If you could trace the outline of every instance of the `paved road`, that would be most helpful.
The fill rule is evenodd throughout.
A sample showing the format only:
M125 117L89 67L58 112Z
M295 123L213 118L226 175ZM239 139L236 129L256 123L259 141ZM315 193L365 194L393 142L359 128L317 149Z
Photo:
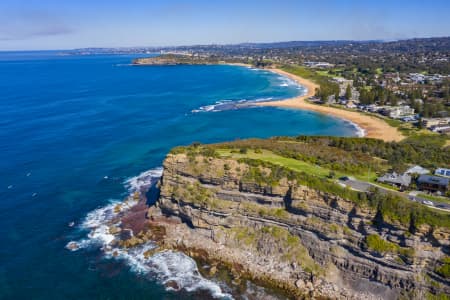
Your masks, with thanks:
M373 187L378 188L382 192L386 192L397 194L405 198L406 195L407 194L391 190L390 190L381 186L363 181L358 180L351 178L353 179L348 179L344 180L340 179L339 183L350 187L355 190L366 192ZM412 201L418 202L428 206L445 210L450 212L450 204L433 201L419 196L413 195L407 195L407 198Z

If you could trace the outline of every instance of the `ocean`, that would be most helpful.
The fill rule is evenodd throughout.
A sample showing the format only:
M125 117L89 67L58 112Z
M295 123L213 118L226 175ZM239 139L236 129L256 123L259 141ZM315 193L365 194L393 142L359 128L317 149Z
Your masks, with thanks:
M309 135L355 136L357 132L353 125L345 121L316 113L298 110L256 107L250 107L254 101L284 99L304 93L303 89L290 80L270 72L235 66L170 66L138 67L129 65L135 55L99 55L83 56L61 55L57 52L0 52L0 299L194 299L201 298L228 297L223 283L206 280L197 274L195 262L177 252L152 258L154 267L150 270L143 268L138 254L127 257L111 258L101 250L102 240L95 232L111 204L124 198L143 180L157 180L164 157L172 147L197 142L207 143L254 137ZM185 287L181 292L170 291L162 283L169 277L181 278ZM83 245L78 251L69 251L65 246L71 241L77 241ZM250 106L238 109L236 102Z

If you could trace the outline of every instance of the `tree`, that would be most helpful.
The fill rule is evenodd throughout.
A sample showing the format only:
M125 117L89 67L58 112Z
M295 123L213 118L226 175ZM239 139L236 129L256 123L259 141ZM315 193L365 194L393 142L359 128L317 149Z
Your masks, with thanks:
M397 106L398 104L398 100L396 96L392 92L388 91L388 102L389 102L391 106Z
M352 93L350 84L348 84L346 88L345 94L345 98L348 100L350 100L352 97Z
M418 121L417 127L419 128L417 129L423 129L423 121L421 116Z

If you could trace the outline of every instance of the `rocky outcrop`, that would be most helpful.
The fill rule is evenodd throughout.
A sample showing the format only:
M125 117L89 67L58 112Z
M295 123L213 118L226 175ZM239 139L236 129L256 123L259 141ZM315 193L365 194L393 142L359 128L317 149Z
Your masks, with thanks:
M395 299L401 296L423 300L428 294L450 294L450 282L434 271L440 260L448 253L450 232L447 228L434 228L424 225L410 233L410 228L393 221L378 221L376 210L335 195L307 187L285 177L270 184L263 184L248 176L251 166L239 160L178 153L169 154L164 162L164 170L160 185L160 196L155 207L149 208L148 217L154 219L164 216L172 220L178 219L182 222L166 223L164 247L181 249L195 256L196 252L208 253L208 258L228 264L242 276L265 282L285 289L299 297L320 297L355 299ZM270 176L271 169L260 166L260 174Z

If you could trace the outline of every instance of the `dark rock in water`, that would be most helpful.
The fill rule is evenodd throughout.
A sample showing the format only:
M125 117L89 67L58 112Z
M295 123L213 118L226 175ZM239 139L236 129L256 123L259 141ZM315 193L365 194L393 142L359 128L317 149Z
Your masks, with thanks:
M173 280L169 280L171 281L168 281L164 284L166 288L172 289L179 292L180 288L177 282Z
M126 240L130 239L133 235L131 230L129 229L125 229L120 232L120 239L122 240Z

